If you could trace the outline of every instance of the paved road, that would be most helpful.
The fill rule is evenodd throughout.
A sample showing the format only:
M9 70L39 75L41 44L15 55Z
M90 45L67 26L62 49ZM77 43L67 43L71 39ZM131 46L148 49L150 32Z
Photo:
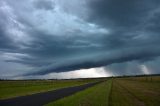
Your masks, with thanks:
M81 91L87 88L95 85L96 84L101 83L99 82L93 82L95 83L90 83L83 85L72 87L64 88L56 90L40 93L24 96L17 97L9 99L4 100L0 100L0 106L43 106L43 105L48 103L62 98L73 94L77 92Z

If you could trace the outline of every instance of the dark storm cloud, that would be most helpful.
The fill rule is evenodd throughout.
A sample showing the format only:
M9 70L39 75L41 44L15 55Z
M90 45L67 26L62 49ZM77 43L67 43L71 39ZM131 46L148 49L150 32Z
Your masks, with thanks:
M109 55L110 58L107 57L109 56L104 54L106 56L93 57L94 59L82 60L84 59L80 60L83 62L78 63L78 61L64 66L63 65L56 68L50 69L46 71L42 71L41 75L42 74L50 73L50 72L58 70L59 71L66 71L79 69L84 68L89 68L103 66L115 63L119 63L129 61L137 60L142 61L146 61L151 60L155 57L159 56L160 54L160 48L158 47L160 39L159 33L157 33L159 26L159 20L156 20L160 18L158 14L160 13L159 7L158 7L160 3L156 0L150 1L141 0L143 1L134 0L136 1L130 0L125 0L121 1L113 0L94 0L89 4L90 10L91 11L90 16L88 19L89 22L92 22L100 25L101 26L105 27L110 29L112 33L108 35L104 35L99 43L103 45L104 46L100 49L107 50L116 50L116 55ZM148 31L148 26L151 31ZM157 31L153 31L154 28ZM102 58L100 59L98 60L98 58ZM96 61L92 61L95 59Z
M17 48L13 41L12 40L8 35L7 37L7 31L4 29L6 29L6 25L9 23L7 23L9 19L8 18L5 14L5 12L0 10L0 51L11 50L9 49L13 50L11 49L16 49ZM1 8L1 4L0 6Z
M132 28L140 24L144 24L143 23L149 14L150 15L155 9L159 8L159 4L160 2L157 0L151 0L153 1L147 0L119 0L121 1L113 0L94 0L89 3L89 7L91 8L91 15L89 19L90 21L99 23L101 25L108 26L108 27L112 26L117 27L128 27L128 30L130 26Z
M111 72L112 74L112 75L116 76L117 75L133 75L140 74L144 74L141 70L140 64L134 61L130 62L126 62L117 64L113 64L109 66L105 67L106 70ZM113 71L110 71L111 70Z
M159 28L160 30L160 22L159 17L160 19L160 14L159 10L157 11L153 14L152 19L151 17L148 21L149 25L144 28L146 28L146 32L153 34L155 34L155 33L159 35L160 31Z
M112 75L132 75L147 74L158 74L160 73L159 62L159 56L158 58L150 60L151 61L145 61L145 63L144 63L140 61L141 62L133 61L125 62L123 63L113 64L105 67L106 71L112 73Z
M50 10L54 9L54 2L51 0L36 0L34 3L34 4L37 9L41 9Z
M86 10L87 8L87 13L79 13L80 7L77 12L76 6L72 5L69 7L64 6L68 13L65 13L64 8L62 10L60 3L57 1L59 4L54 3L49 0L38 0L28 3L30 7L24 7L26 8L18 7L24 9L20 12L16 4L9 0L0 11L0 30L1 34L0 41L0 50L4 56L5 62L16 63L22 64L33 68L23 75L41 75L50 73L55 72L61 72L81 69L85 69L104 66L109 68L112 70L117 70L114 72L120 75L121 71L117 71L119 68L124 69L123 73L129 73L126 71L126 67L130 67L131 73L136 72L132 70L139 70L138 65L142 64L146 64L154 69L159 69L154 67L159 65L153 65L156 60L160 55L160 31L159 33L160 25L160 10L159 6L160 4L159 0L97 0L88 0ZM16 33L20 35L18 40L12 40L16 37L11 35ZM6 9L5 5L13 9L13 11L7 8L9 12L4 12L4 9ZM50 11L44 12L44 10L53 10L57 5L58 9L53 12ZM137 66L134 68L127 62L131 62L134 61L133 66ZM88 18L80 19L83 17L82 15L86 14ZM8 27L14 23L13 27ZM14 55L17 53L22 56ZM75 8L75 10L71 11L73 7ZM22 4L24 2L17 2ZM146 63L151 62L150 65ZM113 65L115 64L121 64L119 65ZM27 41L28 37L30 39ZM18 26L19 28L15 28Z
M12 42L9 37L5 36L5 33L2 27L0 25L0 33L1 31L0 37L1 35L0 40L0 49L14 48L14 47L11 42ZM7 42L8 42L8 43L7 44Z
M131 61L143 60L143 61L147 59L152 58L154 60L153 58L156 57L160 56L160 48L158 48L154 49L151 53L146 47L144 48L140 47L142 48L135 48L125 49L117 51L113 51L112 53L108 54L107 53L105 54L92 57L83 59L75 60L68 60L67 62L65 61L61 63L49 65L47 68L43 69L40 71L34 73L30 73L26 75L41 75L53 72L61 72L73 70L86 69L96 67L104 66L109 65L115 63L121 63Z

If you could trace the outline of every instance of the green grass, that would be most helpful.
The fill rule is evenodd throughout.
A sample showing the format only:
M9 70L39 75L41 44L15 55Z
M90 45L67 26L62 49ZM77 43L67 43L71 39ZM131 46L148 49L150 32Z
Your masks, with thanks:
M48 106L159 106L160 102L160 76L147 76L143 77L134 77L114 78L96 85L85 90L79 92L75 94L56 101L55 101L45 105ZM0 99L9 98L11 97L25 95L40 92L45 92L45 91L57 89L71 86L75 86L91 82L99 81L100 80L105 80L103 79L80 79L78 80L62 80L58 81L54 80L50 81L51 80L27 81L0 81Z
M0 81L0 99L4 99L18 96L27 95L35 93L49 91L49 90L53 90L66 87L72 86L76 86L87 83L91 82L98 81L98 79L80 79L78 80L45 80L29 81Z
M113 79L94 86L70 96L64 98L48 104L45 106L159 106L160 102L160 77L158 76L151 76L153 77L148 76L146 77L138 77L118 78L113 78Z
M65 99L58 100L58 101L47 104L46 106L108 106L109 97L112 84L112 80L109 80L94 86L83 91L77 93L71 96L67 97L63 98Z

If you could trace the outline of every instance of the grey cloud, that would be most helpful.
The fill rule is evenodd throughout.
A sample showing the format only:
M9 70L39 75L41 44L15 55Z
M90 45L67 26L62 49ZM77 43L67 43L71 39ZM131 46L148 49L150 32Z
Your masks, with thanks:
M160 8L155 12L153 12L153 14L149 20L148 19L149 25L146 25L146 32L153 34L158 34L158 36L160 32L159 28L160 30L160 19L159 21L160 15Z
M116 64L116 63L109 66L107 66L105 67L106 71L112 73L112 75L116 76L117 75L131 75L144 74L141 70L141 64L138 63L134 61L130 62L128 62ZM111 70L113 71L110 71Z
M1 51L3 49L11 48L14 48L14 45L12 45L13 43L9 37L5 36L5 33L1 26L0 27L1 27L0 30L1 34L0 35L1 36L0 39L0 47ZM8 43L7 44L7 42L8 42Z
M34 3L35 7L38 9L51 10L55 9L54 8L54 2L51 0L36 0Z
M22 31L32 40L28 42L25 38L21 40L26 40L26 42L15 42L12 38L8 37L5 26L9 25L8 17L5 13L1 14L0 21L0 51L4 53L14 53L25 54L29 57L20 57L16 56L17 59L6 59L5 62L11 64L11 63L22 64L28 67L32 67L24 75L42 75L54 72L60 72L91 68L104 66L114 72L118 74L127 73L129 74L134 73L139 73L132 70L140 70L138 65L144 64L154 70L157 70L158 62L157 58L159 58L160 54L160 44L159 27L160 11L159 7L160 2L157 0L149 1L151 0L133 0L123 0L119 1L115 0L93 0L86 2L89 4L84 8L88 9L87 14L86 12L88 18L82 22L77 21L84 13L77 14L73 14L71 10L73 8L73 3L71 9L69 7L69 12L63 13L58 13L58 18L65 18L62 16L67 16L66 19L71 19L76 17L76 21L72 22L62 22L62 20L56 20L50 21L54 17L50 17L50 15L54 15L55 18L57 14L51 13L48 15L44 14L42 18L47 17L44 22L50 25L44 25L45 28L41 27L44 24L38 24L41 23L41 17L34 17L35 13L40 10L38 9L50 10L54 9L55 4L51 1L37 0L33 2L28 2L30 9L26 8L18 7L13 1L9 1L8 3L14 11L14 15L16 16L16 21L22 24L24 27ZM93 33L83 31L80 29L85 29L86 24L91 24L91 26L99 26L95 29L101 28L106 29L109 33ZM59 34L54 28L60 30L62 33ZM53 26L53 31L45 30L48 28L52 28ZM130 72L126 71L126 67L130 67ZM118 71L118 67L124 72ZM17 8L22 8L23 11L21 11ZM34 12L30 14L31 9ZM69 27L68 24L74 25ZM68 32L61 29L69 30ZM155 73L159 71L157 71L151 71ZM80 7L78 10L82 8Z
M3 19L2 17L2 21L0 18L0 51L6 51L19 49L17 47L12 40L12 39L7 36L7 33L5 29L6 25L5 27L6 23L3 23L8 21L4 20ZM1 14L2 16L3 18L3 14Z
M143 24L143 21L149 16L151 12L157 8L159 8L159 1L155 0L149 1L151 0L123 0L119 1L115 0L94 0L89 3L89 7L91 8L91 15L89 19L90 21L98 23L101 25L111 27L109 26L120 27L118 28L125 27L129 27L128 28L126 29L130 29L129 26L130 27L132 28L139 25L139 24Z
M140 63L136 61L133 61L115 64L110 65L105 67L106 71L110 73L112 73L112 75L133 75L146 74L150 74L148 73L153 74L158 74L160 73L159 62L160 61L159 56L158 58L150 60L151 61L145 62L146 63L140 62ZM144 67L143 66L147 69L145 70L141 69ZM145 72L146 71L148 72Z
M160 48L158 47L159 48L154 48L154 50L150 52L151 51L146 48L137 48L124 49L120 51L120 50L115 52L114 50L112 53L106 54L108 53L92 57L92 56L89 58L83 58L75 60L66 60L69 61L68 63L64 61L64 62L56 64L53 64L49 66L45 69L42 69L42 70L35 73L30 73L26 75L41 75L53 72L61 72L73 70L86 69L90 68L103 66L108 65L110 65L114 63L121 63L131 61L137 61L155 57L160 56Z

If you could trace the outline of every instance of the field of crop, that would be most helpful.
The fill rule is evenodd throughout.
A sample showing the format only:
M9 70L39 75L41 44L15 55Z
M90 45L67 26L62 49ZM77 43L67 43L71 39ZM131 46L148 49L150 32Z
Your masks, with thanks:
M94 86L83 91L77 93L71 96L67 97L64 98L48 104L45 106L159 106L160 102L160 76L156 76L152 77L139 77L119 78L114 78L100 84Z
M135 78L127 78L115 79L113 82L113 86L111 98L111 106L117 106L117 104L123 104L120 106L159 106L160 102L160 77L139 77Z
M91 82L98 81L97 79L78 79L76 80L32 80L28 81L30 80L23 81L25 80L21 81L0 81L0 99L4 99L13 97L25 95L41 92L43 92L56 89L72 86L76 86L84 84Z

